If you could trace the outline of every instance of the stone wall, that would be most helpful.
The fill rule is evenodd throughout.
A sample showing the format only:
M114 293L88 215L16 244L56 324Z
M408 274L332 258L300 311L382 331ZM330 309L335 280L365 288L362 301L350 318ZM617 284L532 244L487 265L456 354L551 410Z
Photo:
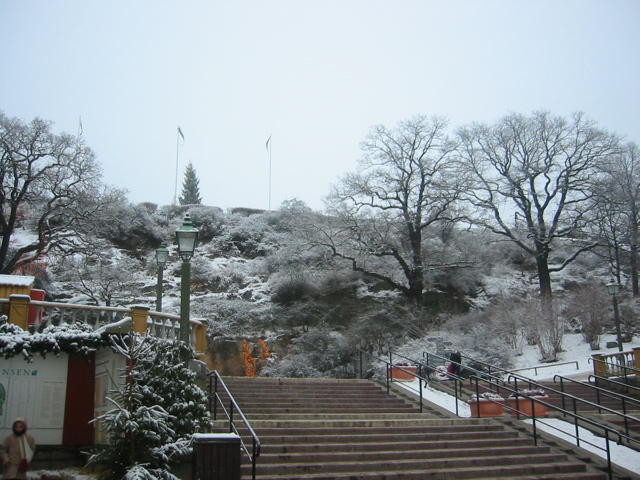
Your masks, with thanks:
M208 370L217 370L221 376L246 376L245 360L243 354L243 345L245 338L235 338L222 337L210 339L207 351L206 360ZM290 339L284 336L274 339L264 340L271 356L281 357L287 354L290 344ZM249 345L249 351L255 362L256 373L259 374L260 370L266 365L267 361L262 359L263 353L263 348L257 338L246 338Z

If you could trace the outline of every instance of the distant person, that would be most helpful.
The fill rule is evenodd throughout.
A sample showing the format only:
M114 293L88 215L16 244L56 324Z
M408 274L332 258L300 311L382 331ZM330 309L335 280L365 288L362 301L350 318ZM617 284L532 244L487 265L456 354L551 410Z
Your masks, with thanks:
M458 378L460 376L462 357L460 351L456 348L450 355L450 373Z
M23 418L17 418L12 427L13 432L6 437L0 447L0 457L2 460L4 468L4 480L22 479L26 479L28 465L31 460L36 447L34 438L27 432L27 421Z

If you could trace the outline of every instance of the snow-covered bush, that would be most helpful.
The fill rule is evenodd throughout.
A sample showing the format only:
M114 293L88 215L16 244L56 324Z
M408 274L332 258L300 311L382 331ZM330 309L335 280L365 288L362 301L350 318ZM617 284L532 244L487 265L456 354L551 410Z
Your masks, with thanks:
M32 361L34 355L38 354L44 357L50 353L58 355L62 352L70 354L76 354L87 356L89 352L99 349L108 345L108 341L104 335L94 331L91 326L83 323L54 325L48 326L40 333L31 334L14 324L9 323L6 316L0 316L0 357L9 358L20 355L27 361Z
M319 328L310 331L295 339L290 353L280 361L270 364L262 370L261 376L312 377L344 377L348 375L355 349L349 338L338 332L323 328Z
M215 247L217 252L226 256L239 256L250 259L264 256L277 249L280 242L278 241L279 235L273 232L267 222L267 214L253 214L248 216L235 214L227 217L228 223L225 227L221 235L214 238L212 242Z
M288 304L297 301L308 299L315 293L316 289L313 283L303 271L297 270L291 270L275 277L272 282L271 288L273 292L271 299L274 302L280 304Z
M270 363L260 372L260 376L264 376L288 378L321 378L325 375L310 364L308 358L304 355L289 355L281 359Z
M226 220L225 215L219 207L215 207L198 205L189 208L188 212L194 224L199 231L199 238L200 242L204 242L222 234Z
M632 304L626 303L622 303L619 308L621 326L623 338L622 337L623 342L631 342L633 338L633 334L638 331L640 324L637 310L639 309Z

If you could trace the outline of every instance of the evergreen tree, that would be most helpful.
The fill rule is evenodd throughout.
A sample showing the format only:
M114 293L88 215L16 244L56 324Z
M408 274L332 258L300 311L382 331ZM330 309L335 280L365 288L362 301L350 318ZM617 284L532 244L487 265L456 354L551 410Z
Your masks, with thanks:
M179 198L179 203L182 205L200 205L202 201L199 190L199 180L191 162L186 168L184 181L183 182L182 192Z
M185 348L190 358L193 359L193 350L180 342L132 334L126 337L112 336L112 347L127 359L127 367L123 373L121 386L113 392L109 399L115 408L98 418L109 435L109 444L90 457L89 464L105 467L104 477L109 479L144 480L178 480L169 470L170 464L187 453L192 433L209 431L210 426L206 395L195 383L195 375L184 362Z

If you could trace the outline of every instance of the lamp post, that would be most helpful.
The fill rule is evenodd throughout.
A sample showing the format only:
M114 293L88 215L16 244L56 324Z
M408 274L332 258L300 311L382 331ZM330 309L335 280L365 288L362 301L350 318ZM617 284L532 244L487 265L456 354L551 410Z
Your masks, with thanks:
M158 269L158 276L156 292L156 311L160 312L162 311L163 277L163 272L168 258L169 252L164 242L160 247L156 249L156 261Z
M620 292L621 288L621 284L617 282L613 277L610 282L606 286L608 293L612 296L613 302L614 312L614 316L616 328L618 348L621 353L623 350L622 340L619 311L617 296Z
M188 345L190 336L189 327L190 301L190 261L194 253L197 243L199 231L193 225L189 215L187 214L184 219L183 225L175 231L179 254L182 260L181 277L181 295L180 318L180 339Z

